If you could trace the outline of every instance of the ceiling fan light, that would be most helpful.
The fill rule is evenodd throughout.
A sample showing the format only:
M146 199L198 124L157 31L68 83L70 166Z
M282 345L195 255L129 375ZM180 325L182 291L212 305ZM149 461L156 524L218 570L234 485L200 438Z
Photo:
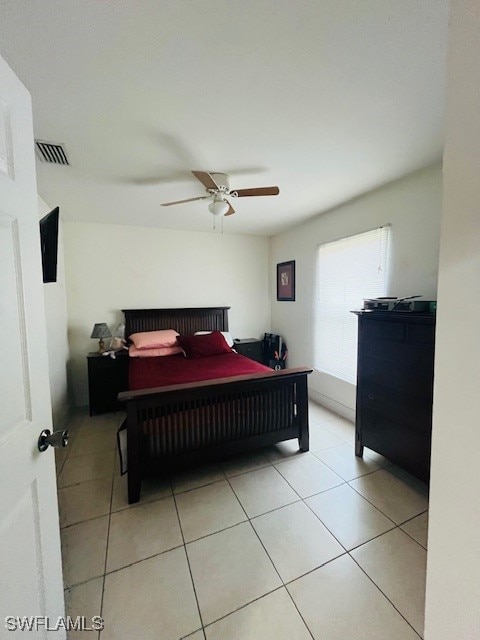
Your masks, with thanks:
M220 200L215 200L208 205L208 210L215 216L224 216L228 212L229 208L229 204L226 200L218 199Z

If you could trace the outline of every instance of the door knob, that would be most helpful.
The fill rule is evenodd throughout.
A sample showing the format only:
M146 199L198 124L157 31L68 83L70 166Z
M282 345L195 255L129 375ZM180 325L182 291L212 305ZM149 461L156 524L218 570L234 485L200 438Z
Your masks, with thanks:
M38 449L41 453L47 450L49 446L58 447L63 447L67 446L68 442L69 435L67 430L61 431L62 430L54 431L52 434L49 429L44 429L41 433L38 440Z

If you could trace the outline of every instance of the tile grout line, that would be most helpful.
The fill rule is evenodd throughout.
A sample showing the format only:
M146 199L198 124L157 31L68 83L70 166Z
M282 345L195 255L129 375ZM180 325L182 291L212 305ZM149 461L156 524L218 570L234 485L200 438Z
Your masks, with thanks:
M165 550L140 559L107 572L104 574L98 574L80 582L69 585L66 589L76 587L82 585L99 578L108 576L151 559L156 558L172 551L177 550L204 539L229 530L243 524L251 522L246 519L220 530L211 533L191 541L184 544L183 543ZM285 586L307 575L346 554L349 553L342 545L344 551L339 555L307 571L284 583ZM379 535L352 549L353 550L357 549L364 544L379 537L384 534ZM299 503L300 501L285 505L279 509ZM383 533L387 533L398 527L394 527ZM259 516L255 516L256 519L266 514L262 514Z
M403 526L408 523L425 514L427 514L427 528L428 526L428 508L426 509L420 513L406 520L400 524L398 525L401 530L424 549L428 552L428 547L429 546L425 546L421 543L411 534L403 529ZM428 529L427 531L427 545L428 545Z
M418 514L413 515L412 517L399 524L392 521L394 526L387 531L383 532L361 544L349 550L346 549L328 528L318 515L312 510L306 502L306 500L330 490L326 489L310 496L304 498L299 495L288 481L275 466L289 460L287 459L289 458L274 462L270 460L264 465L243 471L229 477L222 468L225 478L223 479L207 483L194 488L179 492L176 494L173 492L171 477L170 480L170 485L172 489L172 493L171 496L165 496L162 498L158 498L148 501L149 503L164 499L167 497L173 497L183 541L183 544L173 548L180 548L180 546L184 546L193 587L195 595L200 619L202 623L202 629L205 636L205 626L203 623L194 582L189 560L186 550L186 544L181 523L176 500L176 496L177 495L205 487L217 483L227 481L237 500L245 514L247 520L250 524L261 544L271 563L280 579L282 586L267 593L247 603L241 607L210 623L206 626L209 626L222 619L231 615L241 609L273 592L282 588L286 588L288 594L297 610L296 604L286 586L293 582L300 579L305 575L314 571L343 555L348 554L356 563L359 566L355 559L351 556L350 551L353 551L363 545L397 528L399 529L415 542L422 548L424 548L422 545L406 532L401 529L401 525L417 517L423 513L427 512L427 509ZM313 569L305 574L303 574L286 583L282 579L272 560L252 523L252 519L268 514L286 507L290 504L295 504L300 501L305 503L305 504L321 523L339 543L346 552ZM250 473L257 470L268 468L269 466L274 467L279 474L299 497L299 499L286 505L282 505L262 514L258 514L258 516L249 517L244 508L230 482L230 478L233 478ZM111 512L113 496L113 485L115 478L115 472L112 478L112 483L110 499L110 509L109 513L104 515L109 515L109 522L107 536L107 546L105 558L105 568L103 578L102 601L102 610L103 608L103 600L105 584L106 572L106 566L108 551L108 544L111 514L115 512ZM349 483L352 481L357 479L363 476L359 476L349 481L342 479L343 481L339 486L346 484L356 491L360 497L364 499L376 509L391 521L391 518L385 514L353 487ZM411 628L410 623L404 617L395 606L364 570L360 567L362 571L398 612L401 617L404 618ZM215 531L190 542L193 542L216 534L239 525L240 523L236 523L219 531ZM335 470L330 468L325 462L320 459L312 452L312 454L336 474ZM385 468L382 467L362 475L369 475ZM309 632L312 635L301 614L298 612L301 618ZM85 521L84 520L77 523L73 523L63 528L67 528ZM87 520L92 520L99 517L104 517L103 515L86 519ZM136 562L147 560L150 558L144 558ZM83 584L95 578L90 578L89 580L79 584ZM67 454L63 465L70 455ZM155 554L149 557L154 557L162 554ZM161 553L165 553L173 549L169 549ZM120 570L126 567L122 567L114 571ZM70 588L77 585L71 585ZM89 481L87 479L83 482ZM198 633L195 631L191 633ZM117 511L123 510L122 508ZM417 635L419 634L414 630ZM336 446L342 446L341 444ZM130 564L125 566L131 566ZM331 487L331 489L336 487Z
M75 460L79 458L83 458L89 456L93 456L97 455L101 453L105 453L109 451L115 451L115 447L106 447L106 446L102 448L95 451L84 453L73 455L69 454L68 457L69 460Z
M105 575L100 575L98 576L94 576L85 581L64 587L63 592L68 591L80 585L85 584L90 581L102 578L102 590L99 613L101 614L103 599L103 595L105 579ZM70 449L67 444L67 453L56 478L57 488L57 501L58 499L58 491L64 487L58 487L58 482L61 474L67 461L72 458ZM74 434L71 439L69 435L69 443L72 442L72 446L76 442L82 425L75 429ZM85 416L71 416L67 424L66 428L68 431L68 425L71 420L77 418L83 420ZM105 553L107 553L108 541L108 528L107 530L106 549ZM98 631L96 635L97 639L100 640L100 631ZM68 527L59 527L59 532L60 532ZM96 517L104 517L108 514L104 514ZM73 523L67 526L72 526L80 523ZM87 520L92 520L96 518L90 518ZM63 577L63 566L62 568L62 579ZM63 555L63 549L62 551L62 557Z
M306 501L306 499L301 499L303 500L302 501L309 510L319 521L326 529L338 543L344 550L345 553L348 553L348 549L346 549L345 545L340 541L330 529L323 521L320 517L310 506ZM308 500L310 497L314 497L315 496L311 496L307 498ZM342 486L344 485L339 485ZM336 556L339 557L341 556Z
M153 554L139 560L136 560L130 563L112 570L87 579L75 584L71 585L72 587L82 585L80 584L85 584L90 581L96 579L100 577L106 577L128 568L132 567L145 561L153 559L175 550L181 549L185 545L182 543L178 545L167 549L158 553Z
M327 431L331 434L346 442L350 443L351 441L351 437L350 435L348 440L343 436L339 435L339 433L334 430L328 429L328 425L330 421L327 422L327 424L323 424L313 418L309 418L309 423L313 422L319 427L326 430ZM355 430L355 422L351 422L353 430Z
M107 513L103 513L74 522L71 523L62 527L59 528L61 532L74 526L76 526L85 522L89 522L109 515L110 512L105 512ZM104 479L103 477L102 480Z
M373 540L398 527L391 519L387 517L391 522L393 526L389 529L366 541L349 550L345 546L336 536L334 533L320 517L310 506L307 502L308 499L315 497L332 489L336 489L338 487L349 483L346 481L341 485L334 487L305 498L300 499L310 511L338 543L343 548L344 552L338 556L336 556L330 560L293 579L284 584L287 585L313 572L331 562L346 554L350 554L350 550L356 549Z
M191 581L192 586L194 593L196 604L202 630L204 630L204 624L202 615L199 603L197 592L189 558L188 554L184 535L181 521L177 503L175 494L173 492L173 486L170 478L170 486L172 491L172 495L174 503L180 530L183 542L183 547ZM195 630L191 633L194 633L198 630Z
M224 531L226 531L249 521L248 515L246 519L218 530L209 533L189 541L164 550L158 553L153 554L127 564L107 572L103 575L109 575L140 563L146 561L182 547L215 535ZM254 518L260 517L274 512L292 504L296 504L302 500L300 499L294 502L283 505L267 512L254 516ZM69 586L69 588L83 584L97 578L102 577L102 574L97 575ZM90 518L65 528L68 528L84 522L89 522L93 520L103 518L110 514L104 514L94 518ZM170 499L175 496L166 496L156 500L150 501L142 504L150 504L154 502ZM129 508L134 508L141 505L137 505ZM111 514L120 513L116 511ZM121 510L122 511L126 510L126 508Z
M315 457L332 471L341 477L339 473L331 466L325 461L317 455L324 451L329 450L327 449L324 449L316 453L313 451L310 453ZM350 480L344 479L347 483L358 479L365 476L370 475L382 469L379 465L377 465L379 468L367 471L359 475L349 479ZM353 446L351 451L355 452L354 451ZM329 449L335 448L334 446ZM342 444L337 446L343 446ZM373 462L375 461L370 461ZM378 463L373 463L376 464Z
M396 523L388 516L372 503L365 498L361 493L357 491L358 495L363 498L389 520L391 521L394 526L390 529L386 531L381 533L370 540L368 540L348 551L343 544L336 537L330 530L327 526L315 512L310 507L305 500L315 496L309 496L306 498L301 498L301 500L310 510L317 518L321 523L337 541L345 551L345 553L332 559L326 563L315 568L310 571L306 574L299 576L293 580L285 584L284 585L291 598L290 592L287 587L287 585L295 581L300 579L309 573L312 573L317 570L321 567L337 559L343 555L348 555L359 567L372 583L388 601L392 606L407 623L417 635L419 635L410 623L397 608L393 603L374 581L359 564L351 554L350 552L366 544L372 540L376 539L387 533L388 533L396 529L400 529L401 525ZM338 486L342 486L345 484L350 486L349 481L345 481L345 482ZM382 467L376 470L372 473L383 470L385 469ZM285 479L290 486L291 486L287 479ZM318 495L323 491L318 493L313 495ZM418 545L423 548L416 540ZM413 516L412 519L418 516ZM351 488L355 490L352 486Z
M389 516L353 486L349 483L357 479L351 481L347 481L348 486L354 490L361 497L388 519L393 522L395 526L399 527L405 523L427 511L428 511L428 508L410 517L406 520L399 523L395 522L392 517ZM387 471L386 467L373 472L376 473L382 471ZM373 475L372 473L368 475ZM400 480L400 478L396 478Z
M416 630L408 620L383 591L352 555L348 552L349 557L350 557L364 574L375 587L386 599L411 628L418 637L423 640L423 638ZM399 528L398 526L395 528Z
M355 561L358 566L360 566L355 560L351 554L350 551L357 549L367 543L374 539L378 538L387 533L396 529L400 529L400 525L397 524L393 521L385 514L379 509L377 510L388 518L387 519L391 521L393 525L393 527L387 531L381 533L370 540L367 541L348 551L343 544L336 537L330 530L327 526L320 518L310 507L305 500L314 496L309 496L306 498L302 498L300 495L300 499L305 505L315 516L319 521L329 532L332 536L340 545L344 549L344 553L340 554L340 555L333 558L325 563L314 568L310 571L297 577L291 581L285 583L281 577L265 547L249 517L250 523L265 551L281 580L284 587L286 588L287 592L304 623L307 629L313 638L313 635L305 621L298 608L296 604L287 587L287 585L295 581L300 579L309 573L312 573L320 568L344 555L347 555ZM367 577L392 605L395 609L413 630L416 634L416 631L410 623L396 607L386 595L366 572L360 567ZM282 476L292 489L296 493L297 493L293 487L289 482L277 469L278 473ZM349 485L348 481L344 481L341 485L336 486L342 486L345 484ZM278 508L279 509L283 508L290 505L284 505ZM362 497L363 497L358 491L357 493ZM381 468L375 471L383 470ZM237 495L237 499L240 503L240 501ZM375 505L371 505L376 509ZM232 489L235 493L233 486ZM318 496L319 494L313 494ZM293 502L289 504L294 504ZM260 515L265 515L264 513ZM260 517L259 515L255 517ZM332 487L335 488L337 487ZM324 490L327 491L329 490ZM324 492L319 492L320 493ZM412 516L415 517L417 516ZM242 506L243 509L243 505ZM247 515L248 518L248 514Z
M201 488L206 486L210 486L217 483L221 482L225 480L225 477L209 481L206 481L205 484L178 491L173 490L173 484L172 482L173 478L169 476L171 483L172 494L175 495L181 495L185 493L189 493L196 490L196 489Z
M402 525L398 525L398 528L413 541L417 543L421 548L428 552L428 548L421 543L417 540L409 533L402 528L404 523ZM409 522L411 521L406 521Z
M64 459L60 467L56 472L57 490L58 488L58 481L62 472L66 462L70 457L71 452L71 448L73 445L78 435L79 427L70 439L70 433L66 449L66 454ZM66 429L68 432L68 421L67 423ZM69 447L70 444L70 449Z
M114 472L114 467L112 467L113 470L111 482L110 497L110 508L108 513L102 514L92 518L88 518L77 523L73 523L61 528L60 530L66 529L75 525L101 518L108 516L109 520L108 519L106 542L105 554L104 571L103 575L94 576L89 578L89 579L69 586L68 589L70 589L97 579L102 578L102 589L100 601L100 610L99 612L101 616L103 605L103 601L105 582L105 573L108 549L108 545L111 511L111 506L115 473ZM76 431L75 439L78 437L82 424ZM70 455L71 451L70 449L65 461L71 457ZM98 631L97 637L99 640L101 631ZM86 417L83 415L82 420ZM65 486L60 489L66 488Z
M104 601L106 578L107 561L108 557L110 531L112 512L113 495L115 482L115 456L114 459L114 463L112 467L111 492L110 490L110 509L109 507L107 534L105 555L104 568L103 581L101 598L100 607L100 614L103 619L103 613ZM101 640L102 630L98 631L98 640ZM119 426L117 423L117 427Z
M280 470L277 469L277 470L285 481L287 482L292 489L299 496L301 500L305 500L335 488L342 486L347 483L337 474L336 475L343 481L338 484L319 491L313 494L303 497L295 490L293 486L286 477L282 474Z
M246 608L250 605L272 594L285 588L283 584L251 600L228 613L206 624L203 628L204 630L223 620L236 613Z
M175 492L172 487L172 490L173 495L179 495L183 493L187 493L203 487L208 486L223 481L228 477L233 478L272 466L286 479L277 468L277 466L295 459L299 459L297 455L293 455L274 461L268 460L266 463L259 466L232 474L227 476L226 472L222 469L222 465L220 462L220 467L225 477L217 480L209 481L204 484L195 487ZM341 477L341 475L320 458L317 456L320 450L316 453L312 451L308 452L315 457L320 462L329 468L334 473L340 477L343 481L339 486L345 483L349 483L366 475L370 475L385 468L380 466L379 468L368 472L359 476L357 476L348 480ZM104 478L109 476L100 476L96 478L88 478L63 487L59 487L59 489L65 489L95 480ZM95 452L91 453L83 454L77 456L66 455L69 459L81 457L89 455L94 455ZM342 446L349 443L345 441L340 445L336 445L322 449L325 450L334 448L337 446ZM330 489L325 489L316 493L306 497L310 498ZM118 511L129 508L129 504L124 507L121 507L115 510ZM147 501L150 502L163 498L154 498ZM82 522L93 518L88 518L78 522ZM291 485L289 486L299 495ZM79 523L71 523L75 525ZM62 465L65 463L66 459Z
M375 509L379 511L385 518L391 522L393 526L385 531L349 549L347 549L329 528L325 522L315 512L306 501L321 494L337 488L341 486L348 485L348 481L345 481L341 484L321 491L315 494L310 495L303 498L297 494L298 498L292 502L287 503L253 516L250 518L246 513L244 508L230 483L229 483L246 516L246 520L227 526L222 529L216 530L184 543L187 545L214 535L223 531L233 528L239 524L273 513L286 507L303 501L307 507L345 550L345 554L362 546L367 543L396 528L401 528L402 525L422 514L415 515L411 518L399 524L396 523L372 503L371 503L361 494L357 491L355 492ZM110 513L116 513L130 509L134 509L143 505L157 502L189 492L202 489L208 486L225 482L228 478L216 481L179 493L148 500L141 504L129 505ZM105 575L108 575L122 569L163 554L169 551L180 548L183 545L178 545L157 553L140 559L106 573ZM107 513L74 523L62 528L62 530L86 522L104 517L111 514ZM292 489L296 494L296 492L287 480L282 475L282 477ZM412 538L419 545L424 548L419 542ZM89 580L78 583L76 584L83 584ZM301 575L307 575L310 571L306 573ZM258 468L251 471L259 470ZM425 509L422 513L426 513ZM297 579L303 576L298 576ZM407 535L409 533L403 532Z
M274 467L284 480L288 483L290 487L298 496L298 500L304 500L312 498L320 494L343 485L348 484L353 489L366 501L386 517L391 520L393 520L372 503L349 483L367 475L371 475L379 471L385 470L384 468L380 468L368 473L349 480L346 480L339 476L342 480L342 483L333 487L328 488L302 498L285 477L281 474L276 465L291 460L287 459L275 463L271 462L264 466L256 468L227 477L207 482L195 487L174 493L173 490L171 495L158 497L145 500L143 504L149 503L164 499L173 495L180 495L187 493L223 482L228 478L234 478L270 467ZM90 518L86 518L77 522L73 522L60 528L63 529L100 517L108 514L108 512ZM62 490L88 482L90 482L103 479L109 476L101 476L103 477L83 480L75 484L64 487L57 487ZM130 505L126 505L115 509L114 513L128 509L134 508L141 505ZM426 509L420 513L412 516L402 523L403 524L427 511ZM268 511L257 515L264 515L287 505L283 505L280 507L276 507ZM338 475L339 475L335 470L328 468ZM322 461L318 460L327 466L329 466ZM292 459L298 459L295 455ZM393 523L397 526L397 523ZM315 454L311 453L316 457Z
M369 504L386 518L392 522L395 527L400 527L424 513L427 513L428 508L408 518L404 521L397 523L376 505L367 498L349 483L365 476L360 476L351 480L344 480L338 485L324 489L313 494L303 497L300 496L287 479L281 473L274 464L271 464L294 492L298 495L298 499L280 506L279 506L251 517L254 518L268 514L294 503L301 501L305 501L342 486L347 485L357 493L361 499L365 500ZM145 500L142 504L149 504L153 502L160 501L173 496L181 495L205 488L223 482L229 479L228 477L217 480L177 493L173 493L167 496L158 497ZM109 515L109 511L104 514L100 514L93 517L84 519L61 527L62 530L67 529L73 526L102 517ZM135 508L142 505L128 505L116 509L111 513L115 513L129 509ZM233 478L263 469L268 468L268 466L251 470L235 476L230 476ZM66 489L72 486L77 486L86 482L103 479L108 476L91 480L86 480L75 485L69 485L69 487L63 487L60 489ZM190 543L211 535L217 532L212 532L188 542ZM384 469L378 469L366 475L370 475ZM225 528L231 528L231 526Z
M321 518L310 506L306 501L330 490L326 490L308 497L298 499L257 515L250 517L246 514L245 510L238 497L232 487L231 487L236 498L245 514L246 519L236 523L227 526L222 529L216 530L189 541L169 548L159 552L132 562L107 572L103 575L109 575L131 566L164 554L168 552L196 542L215 535L222 532L226 531L246 522L251 522L251 521L283 509L289 506L303 502L306 506L339 544L344 548L344 552L338 556L304 573L285 583L287 585L296 580L312 572L339 557L357 549L366 544L397 528L398 528L420 546L424 549L426 548L401 528L404 523L399 525L394 522L387 516L384 516L392 522L392 527L355 546L348 549L345 546L335 535ZM123 511L128 508L133 509L154 502L158 502L172 498L173 494L168 496L165 496L137 505L130 506L120 510ZM91 577L86 580L68 586L68 588L80 585L102 576L100 575ZM102 518L109 514L103 514L105 515L98 516L76 523L65 528L93 520ZM201 489L210 485L199 486L198 489ZM115 513L119 513L119 511L113 511L111 515ZM211 484L223 482L225 481L223 480ZM414 515L411 519L418 517ZM421 513L427 513L425 511ZM409 522L410 520L404 521Z
M225 480L228 477L236 477L247 474L251 472L266 468L270 466L274 466L274 462L269 461L264 465L243 471L227 476L226 472L222 468L222 463L218 463L224 476L225 477L219 479L210 481L198 486L175 492L174 490L174 495L178 495L190 492L203 487L212 485Z
M271 461L267 459L267 462L258 466L255 466L250 469L233 473L228 474L224 471L226 477L233 478L241 476L251 472L263 469L274 465Z
M100 480L104 478L110 478L111 474L109 473L104 475L92 477L85 480L81 480L77 482L70 484L59 486L57 485L59 490L60 489L65 489L77 486L86 482L97 480ZM70 458L73 459L77 459L75 458Z
M284 581L273 561L265 546L247 513L235 491L228 478L227 477L227 481L238 502L243 510L248 520L250 525L271 563L281 582L299 615L311 637L314 640L313 634L308 626L286 586ZM290 504L296 504L296 502Z

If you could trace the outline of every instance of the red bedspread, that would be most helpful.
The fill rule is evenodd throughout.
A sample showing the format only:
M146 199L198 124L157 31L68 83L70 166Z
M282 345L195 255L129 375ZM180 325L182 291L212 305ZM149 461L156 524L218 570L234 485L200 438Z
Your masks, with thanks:
M272 370L264 365L238 354L231 353L196 359L187 359L182 355L161 357L129 358L129 390L136 390L212 379L253 373L272 372Z

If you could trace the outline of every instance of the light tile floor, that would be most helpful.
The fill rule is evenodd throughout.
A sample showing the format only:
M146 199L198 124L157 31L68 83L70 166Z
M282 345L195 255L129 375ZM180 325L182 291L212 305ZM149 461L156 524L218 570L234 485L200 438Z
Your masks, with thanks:
M101 616L106 620L103 632L72 632L69 638L91 640L154 640L358 640L413 640L422 637L428 516L427 487L374 452L366 450L363 460L355 457L353 448L354 428L351 422L314 403L310 403L311 452L300 454L296 440L228 460L143 483L141 502L128 506L126 477L120 477L115 434L124 416L120 413L93 417L78 412L70 421L71 444L56 456L66 603L68 615Z

